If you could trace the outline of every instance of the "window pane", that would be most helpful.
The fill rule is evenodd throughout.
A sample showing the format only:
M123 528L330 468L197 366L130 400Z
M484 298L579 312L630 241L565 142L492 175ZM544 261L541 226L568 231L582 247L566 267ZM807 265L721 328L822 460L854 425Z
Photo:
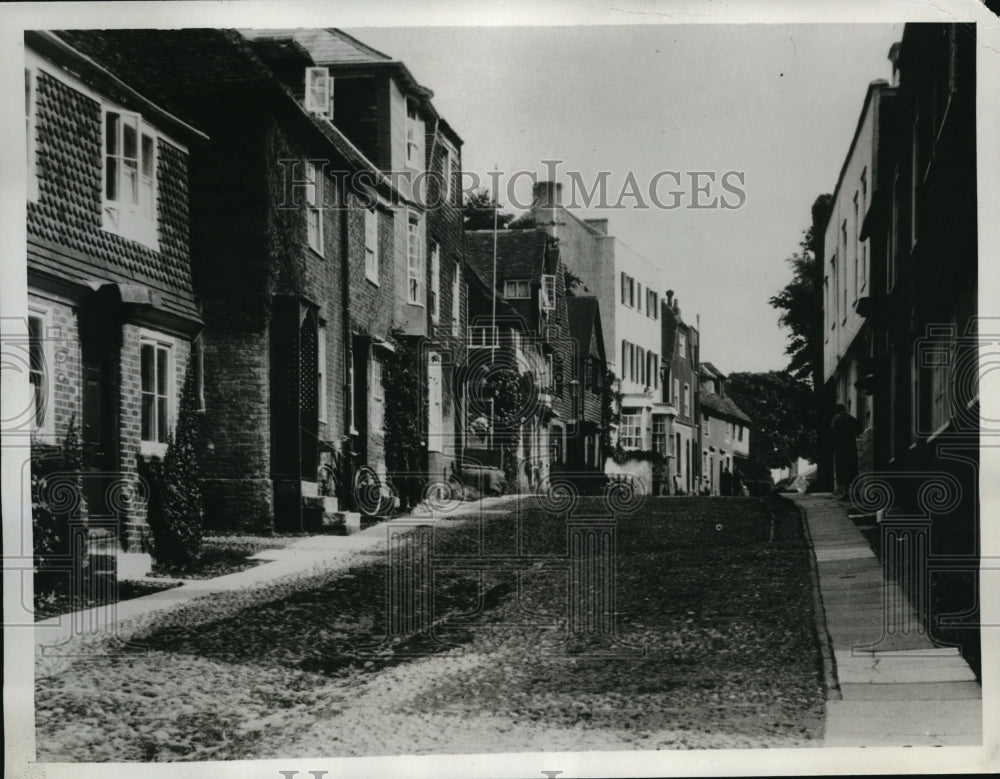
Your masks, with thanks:
M133 204L138 203L138 172L135 160L124 159L122 169L123 177L123 186L122 199Z
M167 350L163 348L157 348L157 394L165 397L168 393L167 385L168 375L168 365L167 367L168 354Z
M152 137L144 134L142 137L142 169L143 175L153 177L154 150Z
M142 398L141 423L141 439L147 441L153 440L153 414L155 399L153 395L147 393L143 393Z
M122 152L122 157L130 159L137 159L137 131L134 119L126 119L123 123L123 130L122 137L123 141Z
M154 347L150 344L143 344L141 347L141 384L143 392L152 392L154 385Z
M108 157L106 161L106 170L105 193L106 199L110 201L114 201L118 199L118 162L116 158Z
M157 399L157 431L156 440L161 443L166 443L167 439L167 400L164 396Z
M118 114L110 112L106 114L106 126L105 149L107 154L111 155L115 155L119 153L118 143L120 118Z

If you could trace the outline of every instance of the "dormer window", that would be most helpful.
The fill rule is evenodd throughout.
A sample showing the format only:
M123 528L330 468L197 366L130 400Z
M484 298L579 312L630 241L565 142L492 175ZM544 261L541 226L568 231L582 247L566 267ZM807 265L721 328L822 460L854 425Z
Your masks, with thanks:
M530 283L526 280L507 280L504 284L504 297L511 299L529 299L531 296Z
M544 311L554 310L556 305L556 291L555 276L551 274L543 274L541 278L540 300L539 302L540 308Z
M424 165L423 160L423 123L418 112L418 105L415 101L407 100L406 139L406 161L409 168L422 169Z
M106 108L104 115L103 228L154 249L158 248L156 217L157 185L156 172L156 139L153 130L146 125L139 114Z
M332 120L333 116L333 79L329 74L328 68L323 67L310 67L305 69L305 104L306 110L320 115Z

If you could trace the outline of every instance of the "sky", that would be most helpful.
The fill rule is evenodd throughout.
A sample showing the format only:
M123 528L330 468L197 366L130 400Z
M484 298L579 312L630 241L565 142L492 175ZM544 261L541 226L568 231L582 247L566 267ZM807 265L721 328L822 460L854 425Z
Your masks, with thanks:
M607 171L608 206L616 204L631 172L641 196L621 198L621 208L580 208L578 217L609 218L609 232L664 269L664 287L674 290L686 322L701 316L702 356L725 372L779 370L787 367L787 336L768 300L792 278L786 259L797 251L816 196L833 190L856 127L868 83L892 77L888 48L902 36L902 24L662 25L606 27L471 27L345 28L348 33L406 64L418 82L434 91L433 105L463 139L463 168L486 182L489 170L500 172L500 204L516 213L530 201L530 178L522 175L507 192L514 171L534 171L539 181L548 177L545 160L560 160L555 177L568 193L573 171L588 189ZM735 206L742 198L721 188L721 177L731 170L727 183L747 196L739 208L690 208L720 198ZM715 184L702 174L694 180L709 191L693 194L691 173L714 172ZM680 200L679 208L658 208L648 194L651 183L664 206Z

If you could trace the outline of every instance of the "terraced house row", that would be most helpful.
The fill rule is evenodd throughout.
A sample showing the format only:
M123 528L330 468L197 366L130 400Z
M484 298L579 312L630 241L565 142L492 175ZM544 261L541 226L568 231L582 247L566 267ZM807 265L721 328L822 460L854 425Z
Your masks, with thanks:
M30 32L24 37L28 182L28 267L33 434L39 442L58 443L75 420L82 438L87 510L118 519L123 549L138 549L146 533L140 474L145 463L164 455L186 384L197 399L200 464L208 527L259 532L308 530L358 508L353 480L363 467L398 484L451 485L472 479L480 489L532 488L557 473L632 469L647 490L694 492L699 481L697 338L662 287L659 270L607 234L607 220L580 221L552 199L552 185L542 184L530 229L495 236L463 231L462 140L405 65L336 29L310 30L127 30ZM505 408L500 377L516 376L516 408ZM659 470L652 474L648 460L611 457L612 450L655 453Z

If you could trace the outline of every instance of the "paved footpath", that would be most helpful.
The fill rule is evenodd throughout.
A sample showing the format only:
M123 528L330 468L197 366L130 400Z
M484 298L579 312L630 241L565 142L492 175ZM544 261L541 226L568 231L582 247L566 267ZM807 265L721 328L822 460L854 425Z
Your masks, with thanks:
M279 579L334 568L349 568L359 554L376 551L386 540L389 526L403 532L418 525L473 516L507 512L520 496L511 495L458 504L444 513L427 511L422 505L411 514L378 523L352 535L317 535L304 537L282 548L265 550L250 558L266 561L252 568L210 579L182 579L182 585L141 597L35 622L35 651L57 654L76 637L107 635L116 624L148 614L170 608L210 594L266 585Z
M789 496L803 509L816 560L826 630L832 650L836 686L827 693L824 746L941 746L980 745L982 741L982 689L956 647L936 647L924 632L898 584L885 580L883 569L860 530L847 515L848 504L838 501L829 492ZM898 605L895 609L883 607L885 603Z

